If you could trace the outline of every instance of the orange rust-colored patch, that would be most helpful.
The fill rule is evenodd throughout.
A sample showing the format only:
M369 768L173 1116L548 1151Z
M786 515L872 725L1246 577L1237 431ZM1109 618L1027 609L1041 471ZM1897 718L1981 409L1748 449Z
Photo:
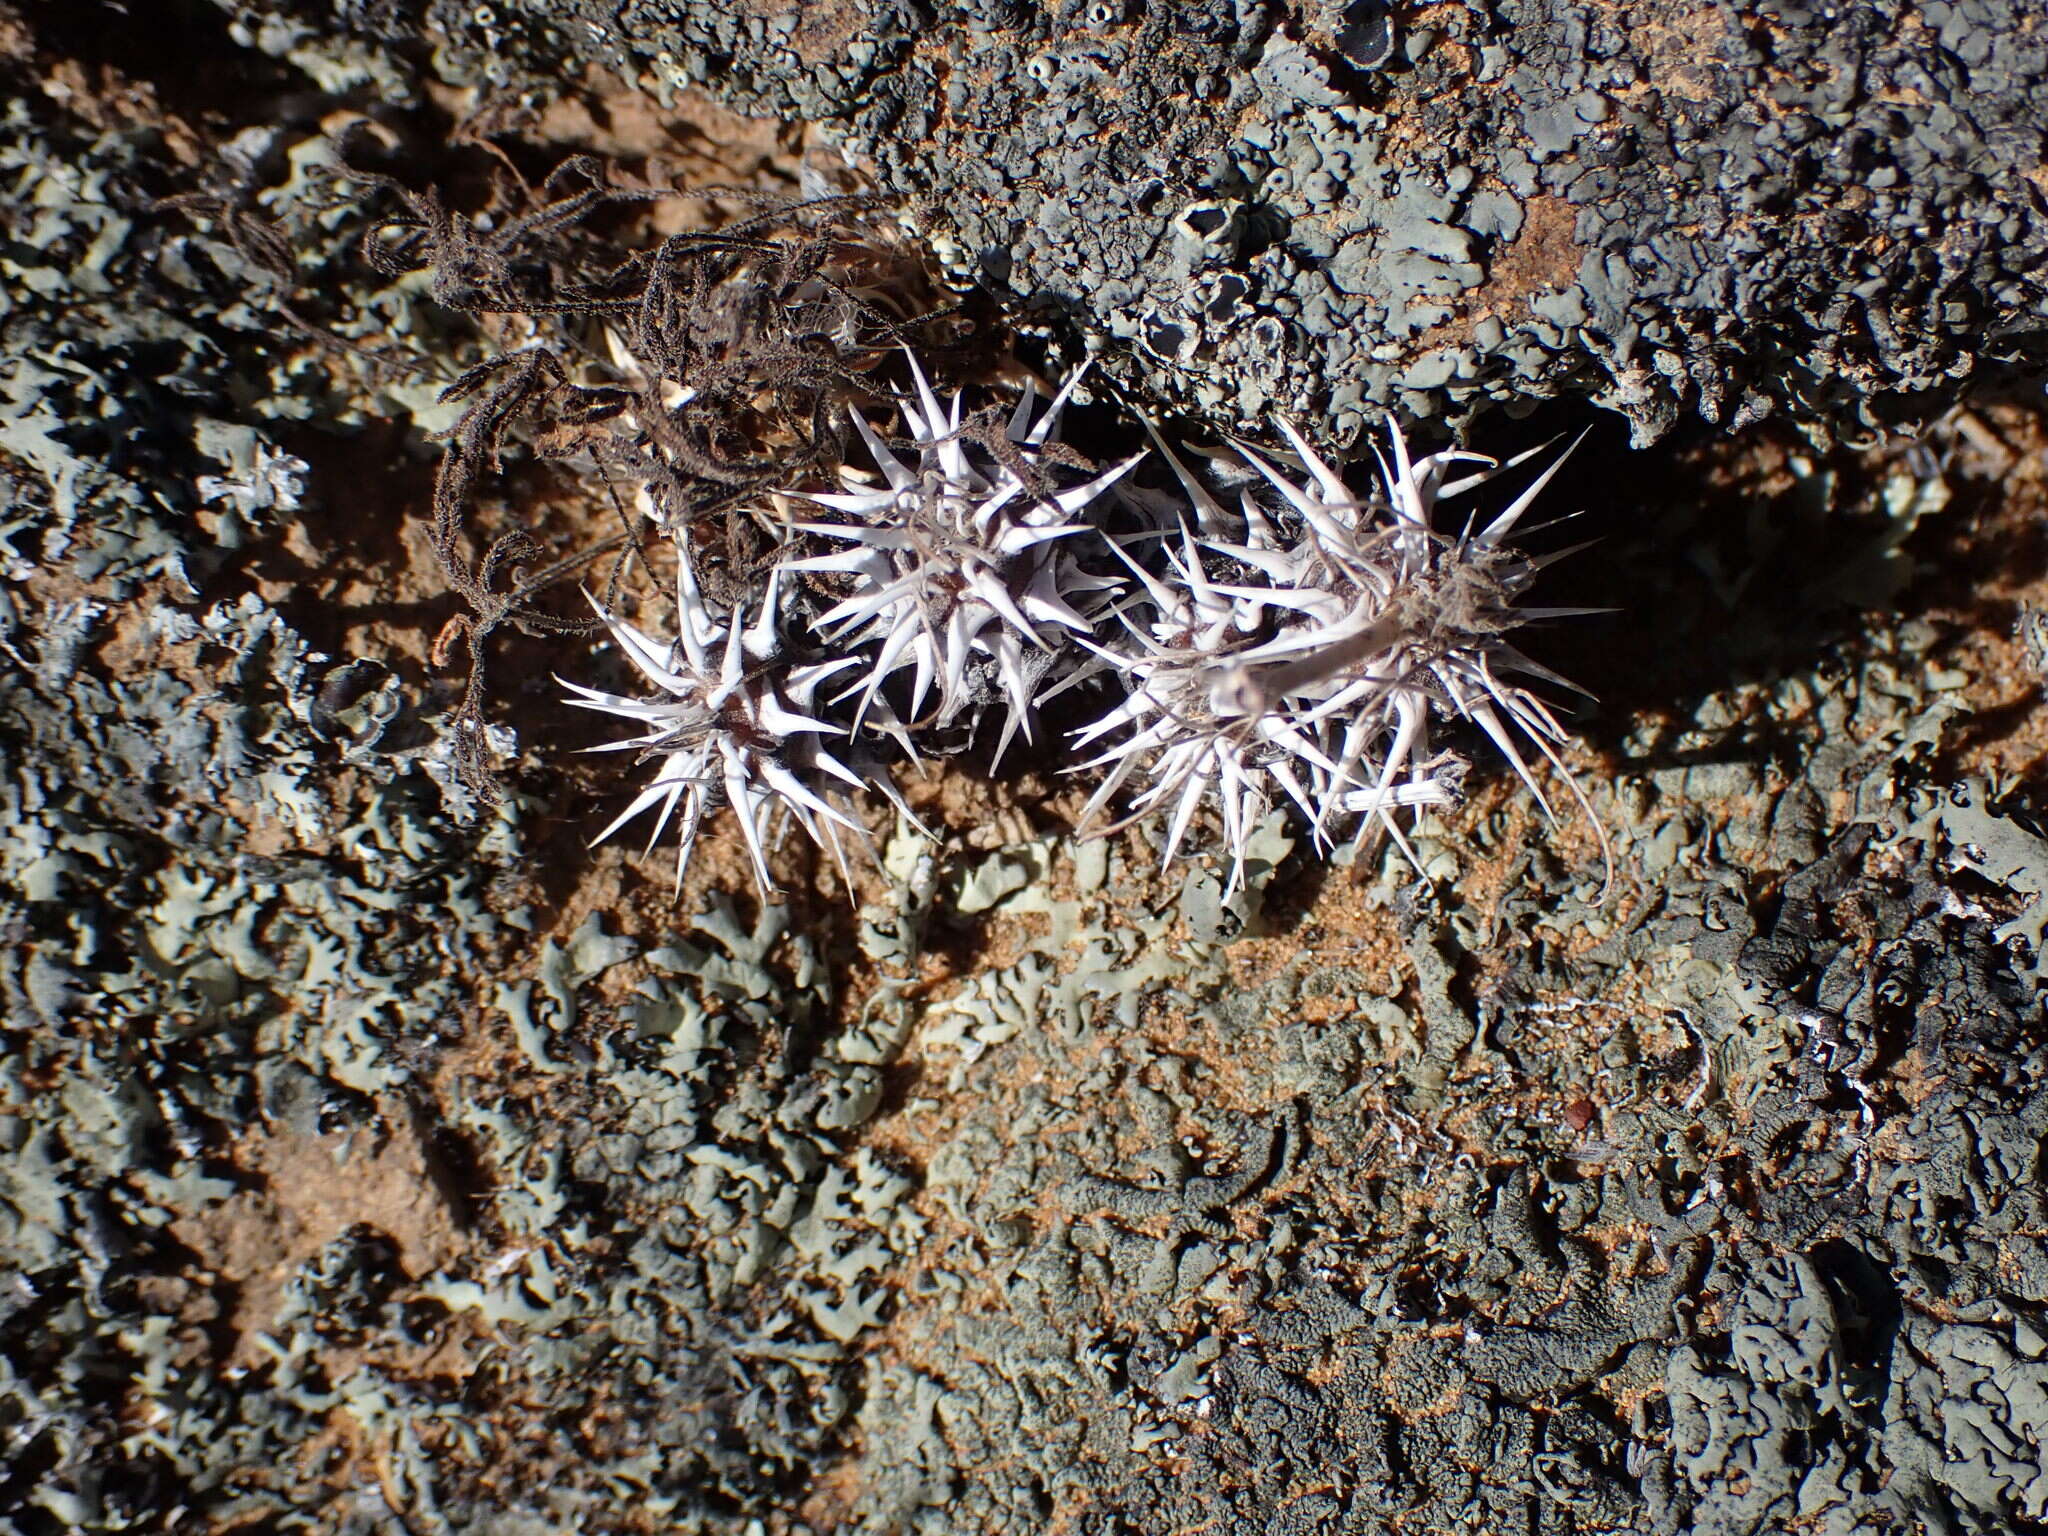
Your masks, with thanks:
M1575 285L1584 253L1574 235L1576 212L1567 200L1546 193L1523 200L1523 223L1515 238L1491 257L1484 281L1452 301L1452 312L1409 342L1405 356L1420 357L1437 348L1470 344L1473 327L1482 319L1497 318L1505 322L1520 318L1530 296L1561 291Z
M739 0L738 10L767 19L795 14L797 22L786 38L787 45L804 63L816 65L837 55L862 32L871 15L870 8L853 0L805 0L800 5L787 0Z
M1516 236L1492 262L1485 284L1478 291L1487 313L1501 314L1509 306L1535 293L1563 289L1575 284L1583 255L1574 235L1576 212L1568 200L1549 194L1539 194L1523 202L1524 223Z
M295 1271L330 1243L360 1225L391 1239L401 1271L414 1280L449 1265L467 1246L458 1198L410 1109L397 1103L384 1103L382 1138L374 1142L361 1130L305 1138L267 1129L250 1132L237 1144L233 1161L251 1185L211 1208L178 1216L169 1226L174 1236L193 1250L215 1286L227 1287L232 1297L226 1322L234 1337L227 1363L254 1367L265 1359L257 1339L273 1325L285 1286Z
M808 133L802 127L771 118L750 118L734 112L693 88L674 91L665 104L648 92L595 69L586 76L582 89L551 101L536 117L532 131L546 142L598 154L613 165L615 178L644 182L653 192L676 190L684 195L659 198L645 206L645 219L651 238L712 227L741 205L701 194L709 186L756 188L780 187L794 194Z
M1646 14L1640 9L1632 9L1628 16L1630 36L1645 63L1645 76L1639 89L1688 101L1707 101L1715 95L1715 65L1709 50L1733 22L1719 7L1704 5L1671 6L1668 15Z

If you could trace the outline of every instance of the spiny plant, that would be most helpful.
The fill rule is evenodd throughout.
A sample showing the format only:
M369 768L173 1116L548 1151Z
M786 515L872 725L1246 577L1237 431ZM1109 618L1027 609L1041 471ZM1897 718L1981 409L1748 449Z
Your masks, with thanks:
M999 761L1017 731L1030 738L1037 690L1060 647L1047 632L1086 635L1100 594L1118 583L1089 572L1070 546L1094 527L1081 516L1140 461L1142 453L1079 483L1059 486L1052 437L1081 374L1077 372L1033 423L1034 388L1027 382L1001 438L972 444L962 430L960 393L942 409L913 353L907 361L916 392L896 403L918 457L915 469L903 462L858 411L851 418L883 478L871 485L849 467L841 470L848 490L793 493L844 515L840 521L795 523L793 530L853 547L784 561L778 570L843 573L855 589L818 617L819 630L833 644L873 642L862 671L843 697L859 694L856 729L873 709L883 684L900 668L912 669L909 716L921 722L935 682L938 690L936 725L946 726L990 690L970 682L970 669L985 659L1006 712L995 755Z
M1231 605L1231 629L1254 636L1225 651L1208 650L1179 691L1206 701L1206 717L1192 715L1190 736L1262 740L1266 766L1304 811L1317 842L1328 845L1334 821L1356 814L1367 831L1383 829L1421 871L1393 811L1459 803L1466 766L1454 753L1430 751L1432 717L1469 720L1490 738L1554 823L1555 813L1515 739L1518 731L1562 775L1597 830L1600 824L1557 749L1570 739L1551 708L1516 676L1572 686L1528 657L1507 637L1530 620L1572 616L1598 610L1516 605L1540 568L1570 551L1535 559L1504 543L1570 454L1569 448L1503 510L1475 532L1470 520L1454 535L1435 526L1439 504L1479 488L1542 451L1533 449L1504 464L1458 449L1413 459L1398 425L1389 421L1387 450L1374 449L1380 474L1376 495L1361 500L1287 421L1280 423L1306 478L1291 480L1248 443L1235 445L1242 458L1282 497L1294 525L1284 534L1246 497L1242 542L1208 541L1209 549L1253 578L1211 588ZM1447 481L1460 462L1484 465L1479 473ZM1247 802L1225 818L1242 828L1252 807ZM1242 836L1233 839L1233 871L1242 869Z
M645 811L657 810L648 843L650 853L680 806L676 879L680 887L703 816L720 799L735 811L757 880L764 890L772 884L765 852L770 807L780 807L833 854L846 879L844 837L865 841L865 827L828 798L836 789L864 787L865 780L827 749L826 739L850 732L813 714L819 686L855 659L776 667L780 651L776 578L772 573L751 621L738 609L720 619L710 614L686 558L679 563L678 637L665 646L600 604L593 604L607 632L645 681L660 690L654 699L614 694L562 679L576 705L633 721L645 732L594 750L634 750L657 766L654 778L595 840L601 842Z
M780 826L797 825L847 870L847 848L866 839L851 793L871 788L908 816L888 762L960 752L988 730L998 761L1056 694L1097 705L1073 733L1082 772L1099 775L1083 820L1097 834L1161 814L1163 860L1181 851L1206 808L1216 815L1232 887L1242 881L1253 829L1272 806L1293 806L1326 854L1347 836L1388 837L1421 868L1398 814L1458 804L1467 767L1440 729L1466 723L1490 739L1551 816L1530 752L1564 775L1565 728L1532 684L1562 684L1514 645L1521 624L1571 611L1520 602L1547 559L1520 555L1508 542L1564 455L1491 520L1440 528L1440 510L1512 468L1457 449L1415 458L1391 422L1371 488L1357 495L1289 422L1277 423L1282 449L1232 443L1243 472L1235 511L1146 423L1179 491L1137 481L1143 449L1095 461L1060 440L1085 369L1042 397L1027 371L1014 403L968 410L966 388L987 389L994 329L941 305L878 200L844 196L752 209L720 229L679 235L591 268L587 254L535 278L592 208L653 194L607 189L592 166L575 162L529 197L530 211L482 231L417 193L381 234L385 261L430 265L451 303L524 315L551 336L460 378L449 395L472 403L451 437L436 494L436 546L473 611L467 728L480 740L481 639L496 624L601 637L627 661L641 693L570 681L571 703L634 723L637 733L596 750L636 752L654 773L600 837L652 813L652 842L676 828L679 880L697 833L717 805L731 805L764 893ZM620 518L613 538L540 567L542 541L520 528L471 544L479 486L509 442L519 439L595 474ZM609 554L613 562L588 619L536 607L539 589ZM632 618L627 588L672 561L673 624Z
M837 856L853 821L819 798L796 759L899 798L884 773L858 775L816 745L825 734L914 757L961 714L1001 714L998 755L1050 697L1088 682L1109 683L1101 715L1073 732L1085 772L1101 772L1083 819L1102 833L1163 813L1162 861L1174 858L1204 807L1215 808L1235 888L1257 823L1274 804L1294 805L1325 852L1350 830L1390 837L1419 872L1422 865L1396 815L1459 804L1468 764L1433 740L1433 724L1465 721L1491 740L1552 820L1555 814L1524 744L1558 771L1591 814L1560 753L1568 733L1527 680L1564 684L1514 645L1521 624L1587 611L1518 603L1549 559L1521 554L1507 543L1570 449L1492 519L1444 532L1439 510L1533 456L1501 464L1455 449L1416 459L1392 424L1372 492L1358 497L1289 423L1279 427L1303 473L1297 480L1248 443L1235 450L1277 498L1271 508L1247 491L1235 527L1206 490L1163 525L1155 497L1142 509L1115 494L1141 454L1102 470L1032 463L1074 381L1034 427L1028 386L1000 440L1021 455L1015 469L965 433L960 398L942 408L913 357L910 392L897 398L915 469L857 412L857 430L882 474L878 484L847 468L844 492L794 487L786 494L836 511L837 521L787 521L746 646L735 613L728 655L754 654L805 711L737 720L753 769L726 784L765 890L761 810L775 800ZM708 791L678 788L668 769L626 814L684 797L686 837L700 821ZM849 585L778 600L782 577L807 573ZM682 624L709 625L701 595L685 581ZM647 671L649 640L629 628L616 631ZM674 693L679 669L670 662L656 680ZM685 628L681 645L700 652L707 641ZM818 540L852 549L805 553Z

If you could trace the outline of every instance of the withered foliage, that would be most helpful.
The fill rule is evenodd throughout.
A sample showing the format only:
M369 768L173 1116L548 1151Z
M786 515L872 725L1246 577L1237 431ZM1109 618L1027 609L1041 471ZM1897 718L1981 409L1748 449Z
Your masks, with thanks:
M888 352L912 340L925 360L964 359L981 326L939 296L920 256L894 232L892 203L857 192L795 200L724 188L678 191L615 184L597 157L572 157L535 187L499 154L488 207L460 212L436 189L416 190L378 171L352 173L399 203L365 234L365 257L389 277L429 270L435 299L470 315L508 317L526 333L513 349L467 371L443 396L469 405L445 444L433 505L433 544L450 582L471 610L444 629L435 656L466 640L471 670L453 730L463 776L488 795L492 776L483 727L486 639L503 623L530 633L590 633L596 621L549 612L535 602L541 591L607 558L606 602L649 538L687 529L707 595L723 604L750 590L774 543L744 512L767 492L830 476L846 448L847 407L884 396L869 377ZM562 552L529 526L480 528L480 492L513 442L540 458L570 462L600 477L619 522L613 536ZM647 204L689 198L725 220L632 246Z

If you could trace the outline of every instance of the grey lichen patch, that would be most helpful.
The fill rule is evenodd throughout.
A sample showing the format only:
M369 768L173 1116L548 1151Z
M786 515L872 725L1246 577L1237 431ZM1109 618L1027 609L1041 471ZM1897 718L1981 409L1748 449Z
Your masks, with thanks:
M964 986L933 999L924 1010L918 1037L919 1048L939 1060L958 1059L953 1079L990 1049L1026 1030L1049 1029L1070 1040L1083 1034L1103 1011L1130 1020L1147 990L1180 973L1185 961L1157 942L1181 920L1172 908L1150 913L1135 911L1115 897L1129 886L1121 855L1100 844L1081 850L1068 873L1071 896L1055 897L1041 883L1051 871L1054 844L1047 842L1001 849L958 873L948 907L954 919L988 920L983 914L1044 918L1043 927L1021 939L1024 954L1005 967L980 971Z
M1929 843L1939 842L1956 868L1980 876L2027 902L2026 908L1997 931L1999 939L2022 937L2037 958L2041 955L2043 927L2048 924L2048 850L2048 839L2012 815L1993 808L1991 787L1977 778L1919 795L1908 806L1909 817L1900 835Z
M1899 1425L1887 1445L1900 1470L1900 1479L1930 1502L1949 1503L1969 1529L1996 1530L2009 1521L2039 1521L2048 1515L2041 1448L2044 1416L2048 1411L2048 1362L2044 1362L2044 1315L2036 1308L2017 1316L1992 1308L1981 1318L1947 1324L1916 1316L1905 1322L1904 1337L1927 1369L1897 1384L1887 1406Z
M2042 350L2039 275L2048 235L2027 186L2039 171L2048 44L2030 18L1999 4L1955 3L1924 15L1873 3L1708 9L1655 0L1624 9L1563 0L1436 8L1411 31L1374 6L1356 21L1264 3L1128 7L1096 26L1067 11L960 0L925 16L902 8L802 8L769 14L683 0L649 0L628 12L586 3L558 39L568 56L661 81L698 81L746 110L817 122L917 205L916 225L958 272L1107 345L1130 382L1226 425L1296 412L1344 443L1378 410L1461 417L1481 405L1574 393L1621 411L1648 440L1688 413L1738 425L1780 411L1824 430L1919 418L1978 372ZM524 79L532 45L480 40L451 4L441 22L466 67ZM507 0L504 24L530 28L557 8Z
M487 1345L425 1295L484 1269L495 1232L431 1082L517 912L485 895L520 839L517 807L484 809L461 793L435 754L432 694L392 659L319 650L252 573L302 524L329 516L284 440L325 389L359 384L343 366L317 388L276 348L270 296L225 234L179 231L150 204L166 176L161 135L81 121L107 104L88 90L45 92L32 45L10 55L0 162L33 200L10 209L0 421L6 599L0 606L0 778L3 782L0 1116L0 1392L11 1529L131 1529L178 1505L231 1525L295 1510L339 1509L339 1525L390 1523L396 1507L445 1530L435 1499L485 1454L473 1411L453 1405L424 1364L441 1345L450 1379L470 1380ZM272 211L314 224L318 189L293 177ZM382 1446L375 1477L321 1443Z

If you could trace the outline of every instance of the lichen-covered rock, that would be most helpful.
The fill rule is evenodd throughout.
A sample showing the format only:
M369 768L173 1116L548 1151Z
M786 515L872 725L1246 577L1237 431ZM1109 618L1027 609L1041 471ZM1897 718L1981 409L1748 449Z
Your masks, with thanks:
M1607 906L1589 848L1539 837L1482 792L1462 826L1418 831L1423 886L1363 863L1318 868L1276 822L1251 838L1245 890L1198 866L1168 885L1143 834L1081 846L1010 804L946 847L900 836L860 911L649 895L577 845L575 817L522 776L503 806L477 804L438 752L425 642L446 606L390 611L406 534L375 493L417 488L435 387L306 340L219 209L195 221L156 206L211 164L147 93L81 79L0 6L0 166L15 194L0 258L0 1485L0 1529L36 1536L202 1524L341 1532L1159 1532L2007 1532L2041 1524L2048 1413L2048 1054L2039 965L2048 844L2000 784L1952 777L1967 679L1933 625L1896 622L1901 540L1946 475L1992 502L1993 481L1906 459L1802 562L1800 508L1827 500L1810 461L1753 521L1704 475L1610 526L1643 644L1607 680L1683 663L1600 724L1591 793L1621 866ZM258 83L211 109L209 146L240 145L242 191L302 241L303 303L331 330L459 368L472 338L347 254L363 219L321 192L325 91L414 93L412 7L283 6L204 40ZM1285 23L1255 5L1150 16L1087 4L1063 38L1145 36L1168 64L1239 47L1255 91L1309 96L1394 70L1411 40L1375 5ZM868 121L954 22L843 50L830 7L787 27L721 22L727 85L758 102L814 76L843 122ZM442 10L445 69L530 74L580 34L473 5ZM1214 195L1168 220L1220 304L1257 253L1246 208ZM1416 251L1414 273L1495 259L1480 241ZM1425 12L1444 49L1501 7ZM1053 35L1022 6L963 41ZM776 38L811 74L736 71ZM1847 624L1823 619L1851 588L1881 598ZM1771 26L1796 41L1820 25L1784 4Z
M1180 956L1164 995L1135 968L1117 973L1139 995L1133 1023L1111 1033L1055 1006L1039 1030L1001 1028L961 1071L1002 1113L968 1117L927 1169L926 1302L908 1299L868 1377L854 1525L865 1530L1025 1529L1057 1513L1112 1529L1716 1532L2025 1528L2038 1495L2043 1210L2024 1175L2048 1149L2038 994L1991 936L1996 919L1955 901L1945 860L1985 851L1947 838L1944 806L1992 848L2021 845L1969 792L1886 798L1945 710L1905 711L1883 666L1826 688L1819 718L1888 722L1832 771L1873 814L1818 847L1788 824L1780 847L1806 850L1761 923L1742 880L1704 851L1744 816L1738 775L1714 775L1727 827L1699 826L1679 768L1623 828L1625 865L1661 870L1662 892L1623 927L1551 893L1507 906L1488 929L1398 907L1416 991L1304 953L1256 989L1227 983L1220 951ZM1044 959L974 979L974 1019L1047 995L1063 954L1104 943L1132 921L1080 880L1078 903L1019 888L1001 905L1053 918L1028 945ZM1598 1132L1473 1095L1486 1080L1605 1100ZM1480 957L1512 954L1474 1009L1447 986ZM1539 981L1548 945L1590 929L1608 940ZM1584 992L1561 1028L1528 1002L1567 978ZM1001 1300L958 1309L939 1300L993 1267ZM1227 1086L1190 1062L1260 1063ZM1673 828L1694 853L1667 865L1656 850ZM1815 701L1797 693L1759 706L1807 717ZM940 999L937 1042L966 1043ZM2033 870L2003 865L2015 896L2031 890ZM1895 1052L1910 1038L1916 1078L1901 1077ZM1615 1015L1591 997L1637 997Z
M1120 378L1228 428L1286 411L1345 443L1383 408L1424 417L1561 395L1589 397L1625 414L1644 441L1691 413L1734 426L1779 411L1826 432L1925 420L1974 376L2048 355L2048 229L2039 177L2048 130L2048 32L2036 7L1966 0L1906 8L1864 0L1826 6L1767 0L1704 8L1675 1L1500 0L1423 8L1236 0L734 6L713 0L511 0L489 7L432 4L425 24L465 76L533 89L598 62L661 89L700 85L749 111L815 123L912 203L912 221L955 271L1110 348Z

